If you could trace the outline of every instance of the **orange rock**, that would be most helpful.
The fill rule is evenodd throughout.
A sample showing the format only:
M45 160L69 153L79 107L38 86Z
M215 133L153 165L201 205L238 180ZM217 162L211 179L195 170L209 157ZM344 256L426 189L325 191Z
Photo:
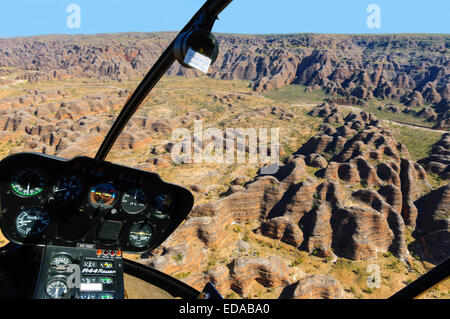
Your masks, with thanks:
M261 234L265 236L279 240L298 248L301 244L303 240L303 236L302 232L296 223L293 223L289 218L282 216L271 219L261 224Z
M288 299L342 299L344 291L340 283L334 278L330 276L324 275L313 275L304 278L300 280L296 283L289 286L284 289L282 294L279 298Z
M287 267L277 256L272 256L267 258L253 257L240 257L234 260L231 266L230 277L231 282L230 287L241 295L246 296L252 284L256 281L264 286L269 288L282 286L287 284L288 278Z

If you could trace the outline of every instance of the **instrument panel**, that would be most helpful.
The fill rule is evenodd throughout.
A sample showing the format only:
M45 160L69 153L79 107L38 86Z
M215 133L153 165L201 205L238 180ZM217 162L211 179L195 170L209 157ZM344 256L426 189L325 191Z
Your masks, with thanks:
M193 205L193 195L183 187L165 182L156 174L86 157L78 157L68 160L36 153L21 153L9 156L0 162L0 225L5 236L11 241L19 244L38 245L56 245L70 247L76 247L80 245L113 249L119 249L125 252L147 252L160 245L186 217Z
M63 247L47 245L44 251L41 263L41 269L37 283L35 294L35 299L124 299L123 265L122 254L118 254L118 251Z

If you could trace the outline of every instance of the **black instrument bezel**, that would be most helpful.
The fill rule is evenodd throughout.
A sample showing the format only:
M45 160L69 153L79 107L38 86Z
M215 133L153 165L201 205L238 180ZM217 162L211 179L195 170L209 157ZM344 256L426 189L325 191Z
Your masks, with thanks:
M54 245L70 247L75 247L79 244L93 244L101 248L121 250L130 253L142 253L150 251L160 245L181 223L186 217L192 208L194 200L191 192L180 186L164 182L158 174L111 163L86 157L76 157L70 160L37 153L28 152L10 155L0 162L0 226L5 237L10 241L17 244L37 246ZM42 206L47 209L51 217L51 221L48 227L39 235L28 238L24 238L18 234L15 228L15 221L21 210L33 206ZM12 175L19 169L28 167L37 168L47 174L47 184L43 191L34 196L24 198L12 191L10 185ZM67 202L55 200L52 192L53 186L58 178L64 175L75 175L80 178L84 187L82 194L78 200ZM115 214L111 214L111 209L104 210L95 208L89 204L89 190L94 186L104 182L113 184L119 192L118 197L112 208L116 210ZM150 202L142 213L135 214L128 214L121 206L121 200L123 193L135 188L141 188ZM66 223L75 216L83 214L89 216L90 224L86 234L78 239L67 240L62 237L59 230ZM129 231L133 225L144 221L150 224L153 230L153 237L148 246L140 248L132 246L129 242L128 237ZM102 220L121 221L123 224L118 241L106 242L96 237ZM160 194L169 194L172 199L168 212L169 218L161 220L152 214L154 210L150 199Z

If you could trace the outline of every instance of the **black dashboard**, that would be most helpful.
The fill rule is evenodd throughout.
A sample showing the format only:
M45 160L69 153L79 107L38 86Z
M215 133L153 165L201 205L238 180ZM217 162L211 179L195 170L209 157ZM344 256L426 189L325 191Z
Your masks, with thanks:
M78 157L68 160L36 153L22 153L9 156L0 162L0 224L5 237L12 242L25 245L45 246L49 245L88 248L101 248L110 252L132 252L141 253L150 251L161 244L185 218L193 206L193 196L189 191L182 187L164 182L157 174L84 157Z

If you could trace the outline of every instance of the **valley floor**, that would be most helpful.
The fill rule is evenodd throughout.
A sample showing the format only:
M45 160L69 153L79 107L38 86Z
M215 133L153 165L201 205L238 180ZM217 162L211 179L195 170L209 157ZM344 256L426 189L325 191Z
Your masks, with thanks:
M280 128L280 162L290 163L297 154L302 154L303 176L291 183L302 187L307 180L318 185L327 183L327 170L333 162L348 155L342 149L321 148L318 144L312 153L297 152L317 136L339 136L348 141L367 130L374 130L368 121L361 120L360 128L351 128L346 118L361 111L375 114L386 129L376 127L375 134L403 143L409 153L412 165L430 154L434 145L443 138L446 131L432 129L416 118L403 117L396 119L386 112L377 111L378 104L365 107L334 105L339 111L340 121L323 122L328 117L311 114L328 97L323 91L304 92L304 87L294 85L263 94L253 92L246 81L230 81L200 78L167 77L160 82L136 114L107 159L117 163L157 172L165 181L179 184L191 189L195 197L195 205L213 204L241 192L247 192L257 179L260 164L247 162L230 164L208 163L175 164L171 158L171 132L176 128L183 128L193 133L195 120L201 120L203 129L216 128L224 132L226 128ZM221 278L229 284L219 283L221 293L228 298L279 298L289 286L299 294L295 285L312 275L324 275L336 279L342 289L342 298L386 298L435 267L416 247L418 243L414 225L406 225L403 237L409 256L403 262L389 250L381 249L375 253L375 258L352 259L342 255L332 253L323 255L314 248L300 249L282 236L287 234L285 229L278 229L269 235L261 231L261 227L270 221L269 216L258 218L236 219L224 226L223 240L217 245L209 244L195 237L184 255L175 249L179 245L169 239L164 245L168 252L157 251L147 259L132 255L126 256L152 266L158 258L165 261L162 270L200 289L207 278ZM34 84L17 81L0 86L0 157L4 157L11 153L30 150L63 157L82 155L93 156L102 139L123 104L139 81L133 80L118 81L91 79L72 79ZM371 188L376 192L391 182L343 181L340 174L335 181L343 188L345 208L352 205L367 207L352 196L360 190ZM417 194L415 200L448 185L448 179L428 171L425 177L417 179ZM426 294L425 298L450 298L450 284L448 280ZM390 163L386 152L375 160L369 157L365 160L376 171ZM274 257L280 262L283 274L278 273L264 263ZM379 287L368 284L374 268L378 270ZM319 154L325 164L311 164L310 154ZM245 266L243 278L235 271L239 265L250 260L254 263ZM361 146L361 153L379 150L368 142ZM323 134L324 122L328 124L327 129L337 133ZM210 273L219 270L227 273L215 277ZM405 155L398 149L398 164ZM310 239L323 236L318 230ZM291 225L298 225L302 222L294 218ZM7 242L0 234L0 246ZM316 211L313 203L308 213ZM349 164L353 157L341 161ZM302 230L305 237L308 231L306 226ZM285 214L296 215L293 207L290 212ZM264 192L264 200L272 194ZM193 214L192 220L202 216Z

